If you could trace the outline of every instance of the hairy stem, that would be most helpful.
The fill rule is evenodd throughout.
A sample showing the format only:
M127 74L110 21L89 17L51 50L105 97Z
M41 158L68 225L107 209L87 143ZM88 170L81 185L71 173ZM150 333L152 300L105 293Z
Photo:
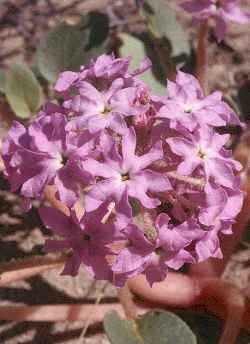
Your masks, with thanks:
M207 56L208 36L208 20L204 20L200 25L199 31L198 34L198 42L196 58L196 75L205 93L207 93Z
M137 315L137 309L135 303L134 303L132 294L129 288L127 282L122 288L118 289L117 288L117 292L118 298L124 310L126 317L130 319L136 319Z

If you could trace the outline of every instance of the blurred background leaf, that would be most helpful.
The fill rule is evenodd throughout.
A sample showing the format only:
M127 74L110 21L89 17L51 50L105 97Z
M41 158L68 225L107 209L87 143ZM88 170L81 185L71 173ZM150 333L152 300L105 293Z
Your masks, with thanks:
M5 93L6 81L6 74L4 70L2 69L0 69L0 91L1 93Z
M105 52L107 39L109 31L109 20L106 14L96 12L92 12L85 16L79 24L75 25L70 25L66 23L61 23L52 29L41 42L37 51L37 59L38 67L42 76L50 82L54 82L57 78L59 73L66 70L77 70L82 65L89 62L91 58L93 58Z
M196 338L184 321L173 313L160 310L155 310L147 313L140 317L135 321L122 319L115 311L107 314L104 319L104 327L107 335L112 344L162 344L197 344Z
M205 312L200 311L200 312L189 310L181 310L176 312L181 318L185 321L195 334L197 338L197 344L211 344L218 343L223 331L223 322L214 316ZM250 344L250 335L244 330L242 330L239 335L235 343L236 344Z
M166 78L163 67L161 63L157 54L148 55L150 41L149 37L144 36L144 39L140 39L136 37L126 33L121 33L119 36L122 42L122 44L119 51L119 55L122 57L132 56L133 58L130 64L130 70L133 70L137 68L142 60L147 56L149 56L152 62L153 66L151 70L149 70L143 74L140 78L142 80L149 85L154 93L160 94L164 94L166 91L166 82L167 84ZM152 54L152 48L151 51Z
M250 119L250 95L249 97L250 91L250 81L248 80L242 84L238 90L236 100L238 102L243 118L245 121L249 121Z
M116 311L114 311L106 314L104 318L104 328L107 335L109 339L112 344L141 344L143 343L136 332L136 325L134 321L132 320L128 320L120 318L120 317Z
M168 49L170 56L177 62L181 61L186 57L190 55L191 48L188 36L179 22L177 21L175 13L163 0L145 0L141 11L143 15L146 18L149 31L154 38L160 40L161 44L165 45Z
M196 339L194 335L190 329L183 320L176 315L174 313L160 310L154 310L147 313L138 319L137 323L138 325L138 330L142 337L143 337L146 344L197 344Z
M10 105L13 111L17 117L24 119L30 118L40 107L43 101L43 97L42 90L39 83L30 68L23 64L14 64L9 71L6 76L5 94Z

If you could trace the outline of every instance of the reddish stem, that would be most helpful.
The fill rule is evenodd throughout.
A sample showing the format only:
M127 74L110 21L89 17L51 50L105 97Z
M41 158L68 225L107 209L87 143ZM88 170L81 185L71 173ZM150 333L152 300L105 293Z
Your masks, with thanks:
M30 306L20 306L16 307L12 306L0 306L0 320L15 321L29 321L38 322L42 321L46 322L69 321L89 321L89 315L93 314L90 320L90 324L103 321L104 316L108 311L115 310L119 312L124 318L125 315L122 306L117 303L112 304L104 304L98 305L88 304L52 305Z
M60 201L55 197L56 191L57 191L55 186L53 185L47 185L44 192L44 196L48 202L49 202L51 206L59 210L64 213L64 214L68 216L69 214L69 210L67 206Z
M120 302L125 312L127 318L132 319L136 319L137 315L137 308L133 300L133 296L129 288L127 282L124 287L119 289L117 289L117 295Z
M45 256L26 258L18 260L13 260L9 262L0 264L0 286L4 286L10 284L8 283L14 282L39 274L48 270L57 268L63 265L68 257L65 255L49 255Z
M245 303L245 299L242 293L233 285L225 281L214 278L194 278L174 273L169 273L167 279L163 282L154 284L151 288L144 276L139 276L129 281L128 285L132 291L144 298L152 304L162 307L183 307L187 308L195 306L204 306L208 311L225 320L225 327L219 344L234 344L241 327L243 327L250 332L250 305Z
M139 310L133 301L130 290L145 298L145 300L164 308L171 307L191 307L197 305L203 305L211 312L226 320L225 329L220 344L233 344L242 324L248 331L250 328L250 308L248 304L245 308L245 300L240 291L229 283L216 279L205 279L193 277L189 277L182 274L173 273L169 273L167 279L163 282L157 283L151 288L144 276L139 276L135 279L129 280L125 287L119 290L118 295L123 309L127 317L135 319ZM67 306L61 305L58 309L57 306L36 306L16 308L0 307L0 319L7 320L23 321L26 320L34 321L89 320L90 310L84 306L77 305L73 306ZM47 270L61 266L67 257L62 256L58 258L45 256L2 264L0 268L6 270L3 272L0 285L5 285L11 282L37 274ZM97 313L91 321L101 321L103 316L98 307L91 305L91 314L94 314L95 308ZM101 311L105 308L102 304Z
M204 20L200 25L198 36L197 56L196 57L197 61L195 62L197 63L196 68L196 75L205 93L207 93L207 80L206 76L207 72L207 57L208 37L208 20Z
M171 307L187 307L204 306L210 312L225 320L225 328L219 344L233 344L242 324L247 331L250 331L250 305L244 302L244 298L238 289L229 283L218 279L197 279L188 277L181 274L174 273L170 273L164 282L157 283L151 288L144 276L140 276L129 281L128 285L134 292L144 298L143 306L136 304L137 312L141 314L153 306L156 306L164 309ZM106 312L110 310L117 310L124 318L124 311L122 305L116 304L88 305L52 305L9 307L0 307L0 320L23 321L64 321L89 320L89 314L93 314L93 318L91 318L91 323L102 321ZM150 302L150 307L146 302Z

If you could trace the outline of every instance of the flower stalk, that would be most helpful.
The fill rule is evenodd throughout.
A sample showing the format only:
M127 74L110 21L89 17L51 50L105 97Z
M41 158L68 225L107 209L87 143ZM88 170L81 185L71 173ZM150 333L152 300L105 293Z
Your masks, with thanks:
M128 319L136 319L137 315L137 309L136 305L133 300L133 296L129 288L127 282L124 286L124 287L117 289L117 295L120 302L124 310L125 314Z
M208 24L208 20L204 20L206 21L201 22L198 32L198 42L196 60L196 75L206 95L207 91L208 93L207 77L208 59L207 55L208 43L208 31L209 27Z

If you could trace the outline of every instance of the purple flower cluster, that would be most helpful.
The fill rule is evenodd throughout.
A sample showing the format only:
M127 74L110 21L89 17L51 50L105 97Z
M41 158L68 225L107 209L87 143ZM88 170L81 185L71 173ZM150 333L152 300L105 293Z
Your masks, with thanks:
M208 19L211 18L215 19L216 31L215 31L218 41L220 41L224 38L227 31L228 22L232 21L242 24L249 22L250 18L249 14L244 12L240 7L240 0L186 0L181 5L182 8L193 15L193 19L194 24L195 24Z
M56 91L62 100L61 105L48 103L27 128L15 121L3 144L3 155L6 175L13 191L19 191L29 206L32 199L42 199L46 185L55 185L57 189L56 197L70 208L69 217L54 208L44 207L40 208L40 215L45 225L54 231L58 238L45 241L46 252L67 250L70 254L62 274L76 276L82 262L93 278L108 280L121 287L127 279L142 273L146 275L150 284L164 279L169 268L178 269L186 263L196 263L211 257L222 258L219 235L232 233L231 227L241 207L243 197L239 187L239 178L235 175L241 168L225 145L229 139L228 135L219 135L217 128L228 125L241 125L235 113L223 100L220 91L205 96L198 82L192 75L178 72L176 82L168 81L166 95L160 97L152 94L149 87L137 77L152 66L146 58L135 71L128 70L130 59L102 55L87 66L83 66L78 73L67 71L61 74L55 86ZM76 211L76 205L80 202L85 212L80 216Z

